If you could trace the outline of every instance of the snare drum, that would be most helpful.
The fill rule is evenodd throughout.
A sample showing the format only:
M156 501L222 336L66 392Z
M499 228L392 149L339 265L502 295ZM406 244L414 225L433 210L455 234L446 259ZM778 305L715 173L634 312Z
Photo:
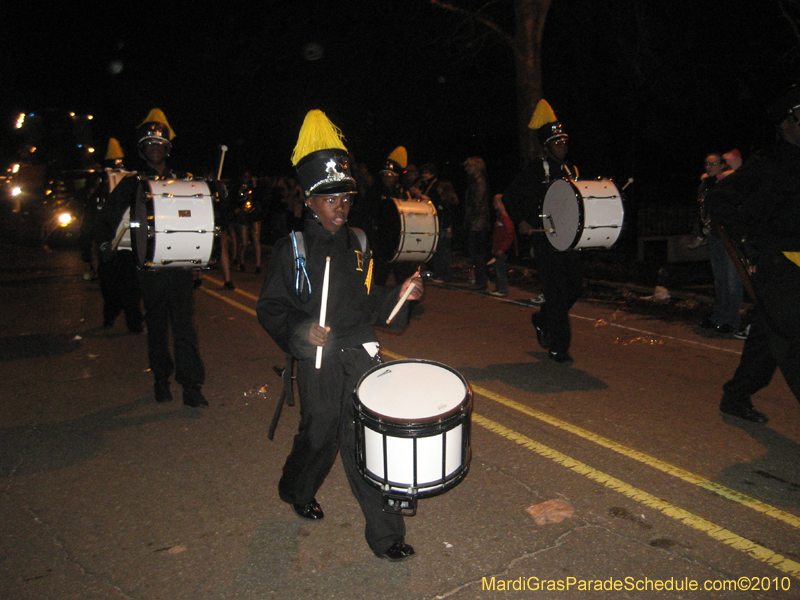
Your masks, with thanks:
M165 268L172 267L205 268L209 265L215 240L214 199L205 180L184 180L166 179L162 180L143 180L140 184L132 210L133 214L130 222L132 248L137 258L138 265L143 268Z
M386 231L382 233L392 242L396 241L396 247L390 262L427 262L435 254L439 236L439 223L435 207L431 201L411 200L393 198L397 212L392 211L390 221L386 226Z
M471 457L470 442L470 420L472 409L472 393L465 379L452 368L435 362L420 360L401 360L381 364L369 370L358 382L354 395L356 423L356 461L364 480L383 491L385 511L411 515L416 512L416 499L442 494L460 483L467 474Z
M546 193L542 208L542 224L551 245L557 250L578 250L586 248L609 248L616 242L622 230L624 215L624 210L620 193L614 182L608 179L584 180L559 179L551 183Z

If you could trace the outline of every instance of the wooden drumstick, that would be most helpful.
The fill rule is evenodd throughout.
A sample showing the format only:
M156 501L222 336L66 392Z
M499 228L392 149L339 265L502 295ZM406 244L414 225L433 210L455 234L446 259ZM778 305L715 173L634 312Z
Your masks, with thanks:
M221 153L220 161L219 163L217 175L217 180L220 180L222 171L225 154L229 148L225 145L220 145Z
M326 319L328 294L329 288L330 262L330 256L326 257L326 262L323 281L322 295L320 311L320 317L319 322L320 326L324 328ZM323 348L322 346L317 346L316 353L316 361L315 365L316 369L320 369L321 367Z
M112 247L111 245L112 250L116 250L124 235L129 229L130 227L128 226L124 226L120 231L112 243Z
M415 288L415 283L412 282L401 297L391 312L387 320L386 319L386 324L390 324L408 298ZM421 266L419 266L415 275L418 277L421 271Z

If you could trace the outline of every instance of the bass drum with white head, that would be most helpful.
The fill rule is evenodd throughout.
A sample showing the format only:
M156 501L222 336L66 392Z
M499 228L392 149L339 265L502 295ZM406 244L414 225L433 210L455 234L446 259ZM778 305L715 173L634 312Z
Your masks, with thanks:
M621 193L611 179L585 180L559 179L552 182L547 191L542 207L542 226L551 245L557 250L562 251L592 248L609 248L615 244L622 230L624 215Z

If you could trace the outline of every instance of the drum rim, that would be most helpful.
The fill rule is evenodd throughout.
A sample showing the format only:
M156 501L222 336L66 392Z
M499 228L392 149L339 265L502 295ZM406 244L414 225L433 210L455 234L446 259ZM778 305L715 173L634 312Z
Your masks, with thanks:
M377 421L400 426L412 427L445 421L456 415L465 411L471 413L473 401L473 391L468 381L454 368L439 362L425 359L397 359L376 365L363 374L355 386L353 393L354 406L356 411ZM465 386L465 395L461 402L451 409L443 413L431 417L412 419L400 419L377 412L364 405L358 394L361 386L365 379L378 370L397 364L406 364L408 363L428 364L444 368L457 376Z

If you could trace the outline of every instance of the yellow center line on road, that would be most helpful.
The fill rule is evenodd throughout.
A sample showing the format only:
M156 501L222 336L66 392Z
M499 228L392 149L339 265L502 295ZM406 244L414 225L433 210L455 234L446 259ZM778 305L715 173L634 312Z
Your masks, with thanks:
M258 296L249 293L242 289L237 287L233 292L239 294L255 301L258 301ZM224 284L224 282L218 279L203 275L201 279L206 280L217 285L221 288ZM213 293L212 294L213 290L210 290L204 287L201 287L202 290L210 293L216 297L221 298L225 298L222 295Z
M200 289L206 293L247 313L253 316L258 316L255 310L240 303L230 298L226 295L204 287L198 289ZM244 293L245 296L251 297L251 295Z
M706 534L715 540L731 547L800 580L800 564L715 524L626 483L505 427L474 412L472 416L473 421L488 430L504 437L583 476L655 510L674 520L678 521L691 528Z
M709 480L704 477L618 443L580 427L532 408L524 404L510 399L482 387L470 384L473 391L481 396L570 433L672 476L781 521L800 530L800 517L755 499L735 490ZM382 348L381 353L399 360L404 358Z

